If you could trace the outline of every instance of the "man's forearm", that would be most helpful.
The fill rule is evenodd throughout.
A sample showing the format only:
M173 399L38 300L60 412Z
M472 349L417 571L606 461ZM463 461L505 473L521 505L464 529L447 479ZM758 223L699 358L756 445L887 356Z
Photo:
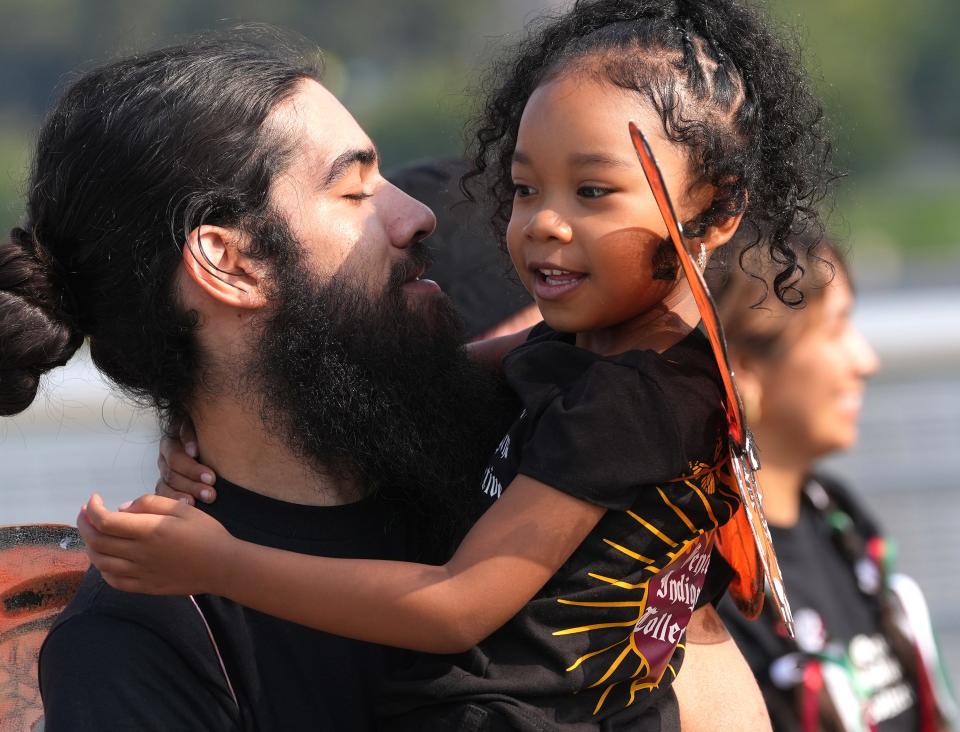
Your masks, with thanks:
M679 703L681 729L685 732L769 732L771 725L764 700L752 672L713 606L708 605L694 612L687 630L685 657L680 672L673 685Z

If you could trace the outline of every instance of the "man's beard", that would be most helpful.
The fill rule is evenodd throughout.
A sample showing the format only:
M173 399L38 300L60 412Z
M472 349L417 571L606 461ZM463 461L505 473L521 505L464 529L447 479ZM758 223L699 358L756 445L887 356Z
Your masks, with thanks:
M396 264L384 295L374 298L344 277L335 276L327 283L317 282L301 264L302 254L277 264L273 290L275 306L262 323L262 339L255 347L247 373L264 396L262 413L265 423L282 434L289 446L317 472L337 480L355 482L365 494L377 494L394 505L399 520L413 521L422 552L435 556L463 531L476 509L481 469L503 431L509 401L496 379L469 360L462 345L459 321L447 297L439 295L419 295L410 303L401 285L425 257L422 245L413 246L409 257Z

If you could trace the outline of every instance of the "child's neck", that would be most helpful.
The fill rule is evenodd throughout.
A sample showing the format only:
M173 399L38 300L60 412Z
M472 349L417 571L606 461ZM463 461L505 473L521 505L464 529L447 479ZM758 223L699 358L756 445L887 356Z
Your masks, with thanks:
M700 320L700 314L689 286L682 280L659 305L627 321L601 329L577 333L575 345L603 356L612 356L632 350L651 350L662 352L679 342L695 328Z

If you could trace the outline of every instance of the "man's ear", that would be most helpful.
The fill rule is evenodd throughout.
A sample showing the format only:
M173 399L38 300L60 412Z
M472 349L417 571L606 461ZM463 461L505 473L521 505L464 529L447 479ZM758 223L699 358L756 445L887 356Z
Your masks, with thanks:
M251 259L242 253L241 248L245 235L235 229L209 225L201 225L191 231L185 242L182 254L183 266L188 276L208 295L220 303L233 307L247 309L258 309L267 304L263 289L264 279L264 268L262 263Z

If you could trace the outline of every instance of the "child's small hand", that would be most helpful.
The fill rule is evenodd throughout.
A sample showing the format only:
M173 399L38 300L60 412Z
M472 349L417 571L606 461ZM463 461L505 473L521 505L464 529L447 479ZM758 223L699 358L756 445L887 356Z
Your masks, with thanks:
M165 437L161 440L158 467L161 476L156 485L156 494L192 504L197 500L210 504L216 499L216 492L213 485L216 478L213 470L197 462L198 451L196 434L191 422L187 420L182 423L179 430L179 438Z
M124 591L162 595L183 595L199 593L223 594L219 589L226 575L231 547L236 540L212 517L182 502L154 495L143 496L116 513L107 509L95 493L79 513L77 524L91 560L111 586Z

